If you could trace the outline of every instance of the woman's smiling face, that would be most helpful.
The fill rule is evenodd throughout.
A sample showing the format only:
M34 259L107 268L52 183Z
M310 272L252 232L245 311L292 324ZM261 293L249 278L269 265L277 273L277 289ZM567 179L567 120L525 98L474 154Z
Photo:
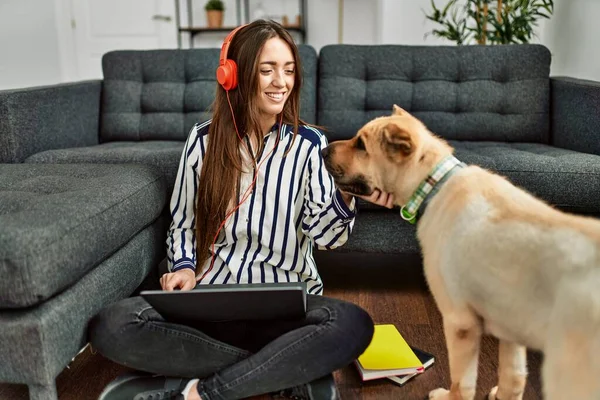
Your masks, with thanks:
M275 116L282 112L284 105L288 98L294 86L296 69L293 55L287 43L277 36L266 41L260 52L259 61L259 107L264 123L275 123Z

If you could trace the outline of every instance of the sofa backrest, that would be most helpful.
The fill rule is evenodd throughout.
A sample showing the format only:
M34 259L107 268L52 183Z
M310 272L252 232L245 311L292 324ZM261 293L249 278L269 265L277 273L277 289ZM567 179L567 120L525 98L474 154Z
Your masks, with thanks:
M209 109L215 96L216 86L216 69L218 65L220 49L215 48L205 49L130 51L114 51L106 53L101 60L104 76L101 107L100 138L102 142L120 140L136 141L143 140L185 140L192 126L196 123L210 118ZM303 86L301 94L301 118L310 123L316 123L317 55L315 49L307 45L300 45L299 50L303 68Z
M327 128L330 141L352 137L363 124L376 117L390 114L394 103L421 119L430 130L447 139L540 142L548 142L550 101L549 78L551 56L548 49L540 45L447 46L355 45L330 45L322 48L319 55L318 112L317 123Z

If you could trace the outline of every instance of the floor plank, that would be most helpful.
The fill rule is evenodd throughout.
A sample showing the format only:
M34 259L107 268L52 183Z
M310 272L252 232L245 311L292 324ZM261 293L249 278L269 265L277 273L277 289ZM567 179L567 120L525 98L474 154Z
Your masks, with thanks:
M334 374L343 400L424 399L430 390L442 386L449 387L449 375L446 350L443 334L441 317L422 274L418 257L400 259L394 255L376 256L360 254L337 255L326 253L318 253L317 258L324 283L326 295L356 303L366 309L372 316L375 323L393 323L409 343L436 355L436 363L424 373L400 388L388 379L362 383L355 368L351 364ZM106 384L128 369L111 362L100 355L92 353L89 348L75 359L58 377L57 386L60 400L95 400ZM485 336L481 345L477 399L483 399L496 382L498 345L496 340ZM528 357L530 373L524 399L529 400L541 399L540 367L542 358L539 353L529 352ZM23 400L28 399L26 385L0 384L0 400ZM267 399L266 395L255 399Z

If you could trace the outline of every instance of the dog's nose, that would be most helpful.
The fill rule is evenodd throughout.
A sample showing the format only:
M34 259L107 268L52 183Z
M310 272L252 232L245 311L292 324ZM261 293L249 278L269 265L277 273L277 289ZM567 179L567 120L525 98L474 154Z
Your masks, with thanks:
M329 153L329 149L330 148L326 147L325 148L321 150L322 157L325 159L328 157Z

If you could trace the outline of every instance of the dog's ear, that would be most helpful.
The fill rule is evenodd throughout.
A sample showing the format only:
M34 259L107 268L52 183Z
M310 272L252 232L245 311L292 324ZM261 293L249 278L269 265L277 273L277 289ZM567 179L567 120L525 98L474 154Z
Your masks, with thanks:
M383 130L383 135L384 143L389 152L395 154L400 153L405 156L410 154L413 150L414 146L409 133L402 129L395 123L388 123Z
M399 116L406 115L410 114L407 111L395 104L393 106L393 110L392 115L397 115Z

